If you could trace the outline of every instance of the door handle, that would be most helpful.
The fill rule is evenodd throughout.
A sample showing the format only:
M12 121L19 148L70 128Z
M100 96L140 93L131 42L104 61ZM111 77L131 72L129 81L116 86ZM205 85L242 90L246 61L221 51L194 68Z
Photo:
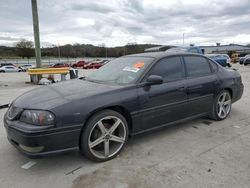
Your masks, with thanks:
M176 90L181 91L185 91L186 89L186 87L182 86L184 87L180 87Z
M215 85L219 84L219 82L220 81L216 80L214 82Z

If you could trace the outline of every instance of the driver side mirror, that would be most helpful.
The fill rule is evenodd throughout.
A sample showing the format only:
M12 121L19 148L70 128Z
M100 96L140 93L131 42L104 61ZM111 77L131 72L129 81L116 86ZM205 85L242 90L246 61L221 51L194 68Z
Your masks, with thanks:
M146 79L146 83L149 85L158 85L163 83L163 78L161 76L155 75L151 75Z

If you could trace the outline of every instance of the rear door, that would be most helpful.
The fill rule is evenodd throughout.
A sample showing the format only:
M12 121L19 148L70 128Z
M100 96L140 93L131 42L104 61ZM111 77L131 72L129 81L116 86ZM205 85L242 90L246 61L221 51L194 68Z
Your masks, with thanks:
M144 87L138 88L138 95L140 100L141 106L140 114L143 120L140 129L142 130L155 128L156 127L162 125L182 119L186 117L187 98L186 87L186 82L184 70L184 66L179 56L172 57L167 57L158 61L151 69L145 77L143 81L146 81L147 77L151 75L155 75L162 76L164 80L163 84L156 85L152 85L148 87Z
M215 87L219 84L217 76L214 72L210 64L206 58L201 56L197 56L187 55L189 56L184 56L184 60L185 64L187 79L187 85L188 107L188 116L198 115L203 114L209 112L214 101L214 99Z

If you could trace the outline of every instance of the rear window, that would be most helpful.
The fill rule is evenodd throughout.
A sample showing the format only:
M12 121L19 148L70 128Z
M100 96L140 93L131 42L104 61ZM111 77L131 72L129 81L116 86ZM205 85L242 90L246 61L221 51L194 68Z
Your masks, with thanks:
M206 58L197 56L185 56L184 58L187 71L188 78L189 77L193 77L204 76L212 73L210 66Z

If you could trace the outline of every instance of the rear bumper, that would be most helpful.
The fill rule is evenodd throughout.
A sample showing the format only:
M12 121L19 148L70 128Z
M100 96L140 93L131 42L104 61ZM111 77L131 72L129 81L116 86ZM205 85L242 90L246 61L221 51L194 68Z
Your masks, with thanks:
M59 153L78 149L80 133L81 131L81 125L64 128L56 128L31 132L25 130L21 130L14 126L14 123L5 119L4 124L9 142L15 147L22 153L27 156L31 158L36 158L41 157L48 156ZM15 125L19 124L15 121Z
M244 85L242 84L241 84L237 86L237 92L236 93L233 97L232 102L235 102L239 100L239 98L240 100L243 94L244 89Z

